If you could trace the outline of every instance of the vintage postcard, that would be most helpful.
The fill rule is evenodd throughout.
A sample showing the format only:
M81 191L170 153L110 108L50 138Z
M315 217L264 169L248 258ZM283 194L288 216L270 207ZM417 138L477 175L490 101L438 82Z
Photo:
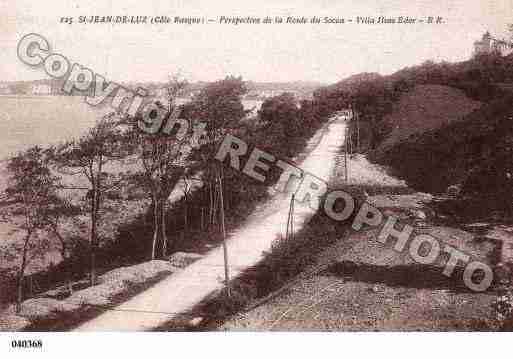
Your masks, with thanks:
M500 332L513 330L513 1L497 0L276 1L53 1L1 0L0 5L0 277L0 331L9 333L9 351L44 350L45 341L34 332L190 332L259 332L403 332Z

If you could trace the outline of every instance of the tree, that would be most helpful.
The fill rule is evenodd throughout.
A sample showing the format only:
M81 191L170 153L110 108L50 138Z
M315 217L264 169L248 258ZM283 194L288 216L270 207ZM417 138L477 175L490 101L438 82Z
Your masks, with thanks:
M242 96L248 91L241 77L227 76L226 78L209 84L202 89L193 99L187 107L187 113L190 120L194 122L199 121L206 122L206 143L201 146L197 151L194 151L193 158L199 162L203 172L203 177L209 189L209 196L210 202L209 217L210 223L213 223L216 217L217 203L216 191L214 191L214 183L220 180L221 174L220 164L215 161L214 157L221 142L226 134L231 133L237 130L241 120L245 118L250 111L244 109L242 102Z
M250 111L244 109L241 98L247 91L246 87L241 77L228 76L224 79L209 84L201 90L199 94L192 100L193 112L193 117L202 121L207 122L207 132L212 136L211 140L215 142L214 140L229 129L237 127L240 120L244 118Z
M59 249L62 260L65 266L66 280L70 294L73 292L72 283L72 277L74 268L73 264L75 260L74 255L79 254L83 246L80 236L69 230L67 234L63 233L63 225L69 228L70 222L77 222L77 217L81 212L79 207L70 199L60 195L48 212L48 233L54 237L59 244ZM57 189L70 189L67 186L59 185Z
M51 238L48 234L53 231L53 217L62 204L57 192L59 185L59 177L53 175L50 169L51 156L49 152L36 146L14 156L8 160L7 168L9 175L7 188L5 190L5 199L2 211L2 220L10 223L13 227L13 232L21 234L21 240L15 240L9 252L21 257L17 275L17 301L16 310L20 311L24 295L23 291L25 274L26 269L31 260L42 256L49 250L51 243Z
M294 95L290 93L282 93L281 95L269 98L264 101L258 113L259 118L263 126L266 130L265 132L267 135L265 141L267 145L263 147L272 147L278 141L283 141L287 136L294 137L299 135L303 129L301 124L299 122L299 109ZM284 145L284 150L286 149Z
M96 259L99 243L98 226L101 218L103 201L118 190L123 178L119 173L106 172L106 166L110 163L121 160L128 155L127 145L123 138L119 124L112 114L101 119L88 133L76 140L70 141L56 148L54 159L60 172L70 175L80 175L87 180L88 186L84 189L87 191L83 199L86 203L86 209L89 214L90 224L89 234L90 254L90 284L94 285L96 281Z
M151 253L151 260L159 257L159 251L164 257L167 253L168 240L166 228L167 220L167 206L168 198L178 182L184 175L188 165L187 160L191 151L190 143L190 136L174 136L172 130L154 133L148 133L141 131L138 125L142 118L138 117L134 119L126 119L125 123L132 124L124 136L130 148L131 154L139 164L139 170L129 175L131 182L141 187L148 192L151 202L153 225L153 231ZM177 104L176 100L188 83L174 75L166 85L167 95L167 104L156 103L157 109L166 113L161 127L166 127L172 119L171 115L179 117L180 109ZM187 129L189 135L191 129Z

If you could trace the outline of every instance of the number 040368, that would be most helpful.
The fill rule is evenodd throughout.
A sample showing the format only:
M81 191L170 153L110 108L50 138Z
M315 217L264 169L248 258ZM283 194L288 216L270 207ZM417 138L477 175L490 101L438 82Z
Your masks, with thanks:
M11 347L13 348L20 349L41 348L42 348L43 344L42 340L12 340L11 343Z

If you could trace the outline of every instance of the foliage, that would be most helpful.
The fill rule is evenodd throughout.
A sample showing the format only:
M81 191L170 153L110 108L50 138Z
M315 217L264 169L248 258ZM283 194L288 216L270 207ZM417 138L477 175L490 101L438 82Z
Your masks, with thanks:
M110 197L115 197L123 178L122 173L107 172L106 167L113 162L123 160L128 155L128 147L118 123L112 114L103 118L86 134L78 139L67 142L55 149L53 159L59 171L68 175L79 175L86 179L88 184L87 191L83 199L85 212L89 213L90 223L90 281L93 286L96 279L96 256L100 241L98 230L105 209L104 200Z
M398 101L402 94L410 90L416 85L441 85L453 87L463 90L471 99L488 102L505 95L503 83L513 83L513 55L505 56L493 52L489 54L481 54L467 61L452 64L445 62L436 63L432 61L426 61L418 66L407 67L387 76L382 76L375 74L365 74L356 75L332 85L319 89L316 94L316 99L333 111L339 110L351 106L360 114L360 134L362 141L369 145L364 149L371 150L377 148L391 130L390 125L383 121L385 115L391 112L394 104Z
M9 222L13 229L12 233L16 239L11 242L10 247L2 251L3 256L15 255L20 257L20 262L17 277L18 293L17 297L18 311L24 295L23 290L23 282L26 268L33 259L42 257L51 249L52 243L50 234L58 230L54 219L60 213L64 206L57 192L59 177L53 175L50 169L51 152L35 146L10 158L7 165L9 175L1 217L2 221Z
M166 231L167 216L167 209L166 205L168 198L178 182L186 173L187 168L191 165L190 155L192 148L189 143L191 132L190 127L187 134L181 138L172 134L161 133L149 134L140 130L137 125L139 118L125 120L131 124L124 134L126 143L129 148L130 154L138 164L138 169L128 174L126 178L127 183L143 190L151 200L151 207L153 227L153 233L151 251L151 259L167 254L168 239ZM171 116L182 113L175 100L187 83L174 76L167 85L167 108L160 104L156 104L165 113L164 126L171 120Z

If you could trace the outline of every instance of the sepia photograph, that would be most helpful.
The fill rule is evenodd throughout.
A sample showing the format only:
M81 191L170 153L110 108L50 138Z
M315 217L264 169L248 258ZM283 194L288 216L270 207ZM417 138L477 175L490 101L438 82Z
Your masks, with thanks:
M335 331L340 342L357 341L361 347L390 337L390 346L405 339L405 333L419 333L419 340L458 337L476 343L476 335L507 341L513 328L513 1L509 0L370 0L152 1L53 1L0 0L0 336L8 353L47 351L58 332L79 339L93 333L133 333L116 339L128 345L135 340L188 341L189 349L207 350L205 334L223 333L226 340L248 333L260 338L257 345L249 336L239 343L239 355L249 346L262 347L285 332L296 336L296 343L327 338Z

